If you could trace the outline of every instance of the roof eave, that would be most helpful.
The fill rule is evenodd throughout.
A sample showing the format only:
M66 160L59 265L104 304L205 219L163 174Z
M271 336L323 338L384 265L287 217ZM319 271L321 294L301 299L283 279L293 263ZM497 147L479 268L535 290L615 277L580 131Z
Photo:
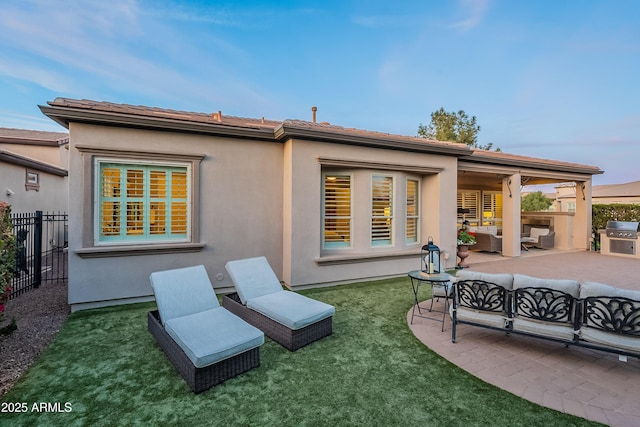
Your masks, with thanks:
M560 163L552 163L537 161L533 158L521 159L516 159L494 158L487 156L478 155L477 150L472 157L465 158L464 160L473 163L479 163L530 169L539 169L553 171L574 173L596 175L602 174L605 172L595 166L577 165L572 165Z
M4 150L0 150L0 160L4 161L8 163L33 169L62 177L68 176L68 171L64 169L35 160L24 157Z
M325 142L368 147L426 153L438 154L461 157L468 156L472 153L471 149L460 144L431 144L427 142L418 141L414 142L401 138L396 138L392 135L385 136L361 135L356 135L345 132L336 132L326 131L322 129L309 129L292 126L284 123L275 129L275 135L276 139L281 140L292 138L299 138L310 140Z
M74 122L125 127L187 132L231 137L256 139L274 141L274 134L272 129L256 127L241 127L200 122L194 122L174 119L135 115L121 113L82 109L51 105L46 106L40 105L39 107L43 114L68 129L70 123Z

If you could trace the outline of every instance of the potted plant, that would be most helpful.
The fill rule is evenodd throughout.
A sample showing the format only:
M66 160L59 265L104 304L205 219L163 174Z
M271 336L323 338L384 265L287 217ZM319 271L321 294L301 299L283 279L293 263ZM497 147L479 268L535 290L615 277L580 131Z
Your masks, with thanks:
M469 266L464 260L469 256L469 246L475 244L476 242L474 235L464 229L459 229L457 237L457 255L460 259L460 261L457 265L457 269L465 268Z

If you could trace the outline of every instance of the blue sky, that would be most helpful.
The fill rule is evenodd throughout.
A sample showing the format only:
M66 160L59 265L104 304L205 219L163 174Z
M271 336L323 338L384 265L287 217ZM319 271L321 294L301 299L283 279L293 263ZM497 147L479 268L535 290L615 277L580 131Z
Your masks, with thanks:
M481 128L479 143L492 143L506 152L599 166L606 174L594 178L595 185L640 180L637 165L640 150L640 2L633 0L553 0L347 1L332 0L319 2L265 1L3 0L0 4L0 127L64 131L41 113L36 106L61 96L201 112L221 111L226 115L275 119L311 119L311 106L318 106L318 120L342 126L414 136L420 123L429 123L431 113L442 107L476 116Z

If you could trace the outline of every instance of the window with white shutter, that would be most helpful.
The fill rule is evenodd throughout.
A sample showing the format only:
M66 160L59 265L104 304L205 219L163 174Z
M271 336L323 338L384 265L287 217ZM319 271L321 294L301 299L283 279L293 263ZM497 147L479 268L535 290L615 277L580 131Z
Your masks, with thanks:
M106 161L98 161L98 182L97 231L96 235L98 243L120 243L148 241L183 241L189 239L189 168L185 166L134 164L121 163Z
M324 175L323 184L323 247L328 249L333 248L345 248L351 246L351 231L352 227L351 206L352 202L351 193L352 179L351 175L345 174L334 174L328 173Z
M414 179L407 179L406 184L406 218L405 237L407 243L414 243L418 241L420 219L419 214L420 210L419 197L419 181Z
M393 227L393 180L392 176L372 175L372 181L371 214L371 246L391 245L393 241L393 237L392 233Z

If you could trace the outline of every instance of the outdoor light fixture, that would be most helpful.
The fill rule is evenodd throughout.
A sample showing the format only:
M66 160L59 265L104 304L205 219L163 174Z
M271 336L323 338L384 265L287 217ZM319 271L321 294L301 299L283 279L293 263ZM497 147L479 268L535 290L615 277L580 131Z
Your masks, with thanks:
M430 235L428 238L428 243L422 247L421 254L421 269L423 272L431 274L436 273L440 273L440 265L441 267L440 258L440 248L433 243L433 239Z

